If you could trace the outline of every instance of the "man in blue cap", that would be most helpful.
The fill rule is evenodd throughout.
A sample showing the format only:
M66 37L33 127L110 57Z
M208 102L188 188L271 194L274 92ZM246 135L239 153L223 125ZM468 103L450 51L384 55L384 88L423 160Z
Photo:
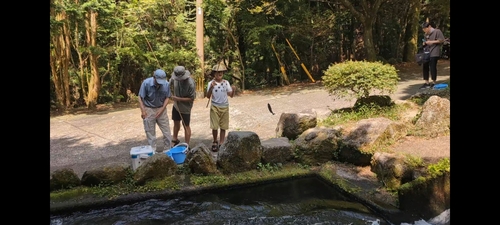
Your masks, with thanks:
M145 131L148 142L152 149L156 151L156 123L163 134L163 140L164 144L163 149L156 152L160 152L168 150L171 148L171 143L172 139L170 131L169 121L166 108L169 99L171 95L170 90L169 83L167 80L165 71L158 69L153 73L153 76L145 79L142 83L138 94L140 107Z

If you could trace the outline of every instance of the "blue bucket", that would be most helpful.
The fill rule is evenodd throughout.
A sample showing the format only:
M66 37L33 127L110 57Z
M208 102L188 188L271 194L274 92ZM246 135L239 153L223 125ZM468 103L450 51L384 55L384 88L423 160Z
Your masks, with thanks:
M178 145L172 148L166 152L167 156L171 157L177 164L181 164L184 163L186 156L186 151L188 147L187 144L185 144L181 143L183 144L178 144Z

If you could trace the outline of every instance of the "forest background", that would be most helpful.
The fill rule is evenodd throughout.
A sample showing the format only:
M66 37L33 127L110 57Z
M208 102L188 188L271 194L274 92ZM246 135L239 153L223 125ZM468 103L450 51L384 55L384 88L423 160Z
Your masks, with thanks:
M183 65L190 71L197 84L197 90L203 92L213 65L222 61L231 69L223 77L242 90L263 87L281 86L312 79L319 80L327 68L332 64L350 60L378 61L395 65L401 63L412 62L424 35L420 26L422 22L429 21L444 32L445 37L450 38L450 0L277 0L273 1L257 0L203 0L200 6L203 10L204 53L203 70L196 46L196 24L197 0L127 0L50 0L50 110L61 111L73 108L83 107L91 109L100 104L134 101L144 78L151 77L154 70L161 68L169 75L176 65Z

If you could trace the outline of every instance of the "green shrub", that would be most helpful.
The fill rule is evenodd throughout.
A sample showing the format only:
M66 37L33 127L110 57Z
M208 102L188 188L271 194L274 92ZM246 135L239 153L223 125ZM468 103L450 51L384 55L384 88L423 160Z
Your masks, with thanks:
M391 65L378 62L356 61L348 61L341 63L331 64L328 69L324 71L324 75L322 77L326 90L336 99L342 98L347 99L353 99L366 98L376 91L376 94L393 94L396 90L399 79L396 68Z

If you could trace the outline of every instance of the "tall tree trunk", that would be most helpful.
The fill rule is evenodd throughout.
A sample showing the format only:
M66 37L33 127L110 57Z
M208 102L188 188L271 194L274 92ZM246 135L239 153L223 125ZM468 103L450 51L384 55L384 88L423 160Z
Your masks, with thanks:
M362 23L363 27L363 40L366 51L366 61L375 61L377 58L377 51L376 51L373 39L373 26L377 18L377 14L380 7L383 2L388 0L361 0L359 7L352 4L350 0L339 0L341 4L345 7Z
M64 11L60 12L56 12L52 7L50 11L53 17L56 21L60 21L63 23L58 27L57 31L54 31L51 37L52 46L50 50L50 62L52 77L54 84L57 101L58 108L61 110L70 106L69 74L70 56L70 44L69 46L70 39L66 13ZM57 4L59 5L63 2L59 0Z
M88 95L86 100L87 108L95 108L97 104L97 100L99 96L99 92L101 87L101 82L99 77L98 64L98 55L94 54L94 49L92 49L96 47L97 21L96 20L97 16L97 12L91 9L90 8L86 15L86 39L89 50L90 75L90 79L88 83Z
M364 25L363 32L363 41L366 51L367 62L368 61L376 61L377 59L377 53L375 49L375 45L373 39L373 26L374 22L369 21L362 24ZM366 18L367 20L371 20L370 18Z
M73 39L72 40L73 45L73 49L77 55L78 59L78 68L77 72L79 80L80 85L77 90L80 94L81 98L86 99L87 97L87 92L86 88L87 84L86 79L88 73L87 64L87 58L89 57L84 57L84 53L81 50L81 44L79 24L80 20L75 20L74 23ZM75 4L75 5L79 5L79 0L74 0ZM77 102L79 102L78 100L77 98Z
M409 23L407 27L404 43L406 43L404 47L404 51L403 60L405 62L410 62L414 60L414 56L418 48L421 43L420 39L422 39L418 37L418 31L420 28L419 20L421 8L420 0L411 0L409 12Z

